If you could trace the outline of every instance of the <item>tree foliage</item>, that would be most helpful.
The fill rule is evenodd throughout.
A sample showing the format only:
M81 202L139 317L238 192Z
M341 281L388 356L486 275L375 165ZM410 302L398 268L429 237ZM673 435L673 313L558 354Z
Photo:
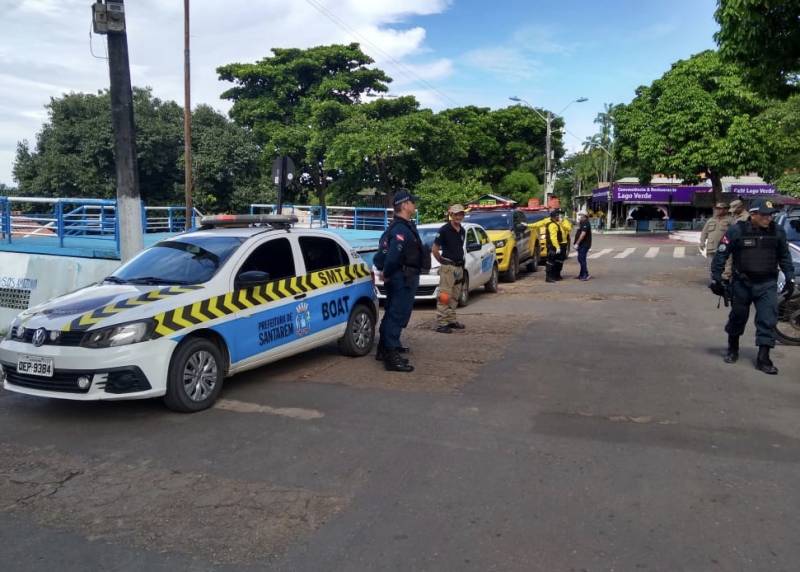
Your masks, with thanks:
M305 50L273 48L272 54L255 63L234 63L219 67L217 71L221 80L231 82L235 85L224 92L221 97L234 103L229 115L239 124L250 129L263 149L265 163L270 163L274 157L285 154L293 157L298 167L307 175L302 181L312 187L321 203L325 203L325 194L329 181L338 174L327 166L324 141L331 138L330 132L349 115L346 108L360 102L364 96L387 91L387 83L392 80L381 70L370 66L375 62L359 48L358 44L313 47Z
M715 35L722 57L739 65L753 87L767 94L784 96L797 91L800 66L800 0L719 0L715 17L721 28Z
M492 192L492 187L485 183L473 177L468 177L458 180L449 179L441 173L431 173L415 188L415 192L418 197L418 209L421 222L431 222L439 220L445 220L448 207L456 203L465 204L485 194Z
M716 52L706 51L674 64L670 70L649 86L638 88L634 99L629 105L621 106L615 115L620 145L620 153L624 162L636 165L641 179L645 181L654 173L674 175L688 181L697 180L700 175L706 175L712 182L715 193L721 193L721 176L738 175L752 171L766 173L772 169L777 160L768 124L755 118L767 108L767 102L745 84L737 67L722 61Z
M36 146L32 150L26 141L18 145L13 175L19 184L19 193L26 196L112 198L116 196L114 156L109 93L103 91L96 94L74 93L52 99L48 106L48 119L37 136ZM199 106L193 113L193 144L196 205L202 210L225 210L231 207L238 186L264 192L258 177L259 150L247 132L207 106ZM176 103L155 98L149 89L135 88L133 92L140 188L142 199L150 205L182 204L184 200L183 109Z

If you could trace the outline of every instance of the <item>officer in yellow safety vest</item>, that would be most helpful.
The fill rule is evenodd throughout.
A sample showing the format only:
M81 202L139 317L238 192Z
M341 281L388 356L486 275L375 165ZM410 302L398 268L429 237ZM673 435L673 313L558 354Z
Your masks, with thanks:
M561 245L563 241L563 232L562 227L559 222L560 211L557 209L550 212L550 220L547 225L545 238L547 249L546 276L546 282L556 282L562 280L561 273L563 262L561 255Z

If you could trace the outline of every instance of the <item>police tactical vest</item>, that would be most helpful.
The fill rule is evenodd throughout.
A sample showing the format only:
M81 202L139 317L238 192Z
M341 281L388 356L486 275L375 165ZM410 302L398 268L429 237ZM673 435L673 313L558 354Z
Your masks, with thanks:
M557 229L558 244L561 244L565 242L563 230L560 224L556 222L552 221L547 225L547 242L550 246L550 226L555 225Z
M760 231L749 223L736 223L742 225L743 233L740 239L740 247L734 261L737 270L745 275L755 277L772 277L777 275L778 254L778 239L774 224L771 224L766 233Z

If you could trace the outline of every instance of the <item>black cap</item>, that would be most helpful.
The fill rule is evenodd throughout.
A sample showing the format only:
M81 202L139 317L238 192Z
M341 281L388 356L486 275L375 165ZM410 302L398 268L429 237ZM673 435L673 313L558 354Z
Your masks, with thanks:
M750 206L748 210L751 213L755 213L767 215L777 213L778 209L774 207L774 203L770 200L761 198L757 198L751 202Z
M393 204L396 206L401 204L404 202L409 201L413 203L417 203L417 197L411 194L408 190L404 189L399 189L394 195Z
M562 213L560 209L555 209L551 211L550 210L549 216L552 217L556 216L560 216Z

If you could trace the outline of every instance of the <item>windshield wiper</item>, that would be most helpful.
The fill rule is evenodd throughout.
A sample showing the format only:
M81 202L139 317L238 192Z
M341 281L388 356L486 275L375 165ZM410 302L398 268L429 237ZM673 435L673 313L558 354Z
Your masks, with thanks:
M108 282L116 284L124 284L128 282L128 281L112 275L106 277L101 281L104 282Z
M158 277L150 276L146 276L148 277L143 277L128 279L127 282L133 284L158 285L185 285L192 283L188 281L177 280L173 279L166 279Z

